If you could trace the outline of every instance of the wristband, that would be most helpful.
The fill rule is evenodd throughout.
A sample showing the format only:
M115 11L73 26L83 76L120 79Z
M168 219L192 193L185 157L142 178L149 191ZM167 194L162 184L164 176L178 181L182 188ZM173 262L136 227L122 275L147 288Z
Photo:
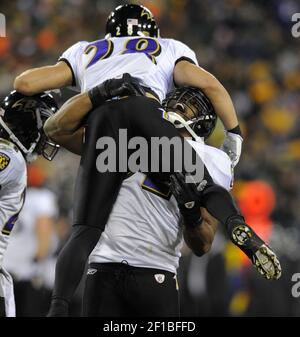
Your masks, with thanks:
M107 94L105 89L103 85L100 85L93 88L88 91L88 95L91 101L93 108L97 108L99 106L104 103L107 98Z
M236 127L230 130L227 130L228 132L239 135L242 137L242 135L241 130L239 125L236 126Z
M202 218L200 214L199 213L198 209L196 210L197 209L190 211L192 210L187 211L186 209L182 209L181 212L182 215L184 220L184 224L189 228L195 228L199 226L202 222Z

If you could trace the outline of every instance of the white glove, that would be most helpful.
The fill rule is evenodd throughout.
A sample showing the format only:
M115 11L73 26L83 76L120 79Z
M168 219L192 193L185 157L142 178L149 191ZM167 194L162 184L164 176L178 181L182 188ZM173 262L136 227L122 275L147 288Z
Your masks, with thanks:
M232 165L234 168L238 163L241 155L243 138L240 135L226 131L225 132L225 139L221 147L221 150L225 152L229 157L231 159Z

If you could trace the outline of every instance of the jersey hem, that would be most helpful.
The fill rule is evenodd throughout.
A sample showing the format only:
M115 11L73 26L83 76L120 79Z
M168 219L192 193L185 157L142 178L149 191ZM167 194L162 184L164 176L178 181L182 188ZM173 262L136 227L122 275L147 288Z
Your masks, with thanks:
M72 73L72 86L75 87L76 87L76 80L74 72L72 67L69 61L65 58L61 58L57 61L61 61L65 62L70 69Z
M147 265L140 265L133 263L129 263L131 262L126 260L129 266L137 268L143 268L152 269L156 269L165 271L170 272L177 275L177 268L171 269L173 268L167 268L163 266ZM90 259L88 263L89 265L94 264L108 264L112 263L121 264L123 263L120 261L112 261L114 260L108 261L97 261L94 259ZM125 259L121 260L124 261L125 261Z

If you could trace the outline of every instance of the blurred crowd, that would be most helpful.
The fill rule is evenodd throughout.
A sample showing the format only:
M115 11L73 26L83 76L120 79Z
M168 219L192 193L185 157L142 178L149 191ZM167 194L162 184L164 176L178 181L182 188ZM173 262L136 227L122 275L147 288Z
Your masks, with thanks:
M296 0L214 0L176 0L148 1L138 1L151 9L159 24L162 37L171 37L183 41L196 51L199 64L218 77L229 91L234 101L245 139L242 158L236 170L234 192L250 224L257 227L257 231L271 242L282 258L283 274L281 281L271 284L258 277L244 258L224 237L220 229L211 253L200 259L193 256L185 248L180 269L183 315L230 315L234 316L253 315L300 315L300 299L291 297L292 274L300 271L300 169L300 38L294 38L291 33L291 18L293 13L300 12L300 3ZM77 41L103 38L106 18L109 12L117 5L127 1L85 0L1 0L0 12L6 14L7 38L0 38L0 99L11 90L14 77L26 69L47 64L54 64L62 52ZM44 174L44 180L32 188L50 191L56 199L56 211L45 210L45 214L53 218L56 244L52 247L48 242L48 252L55 264L55 255L66 238L72 221L71 216L73 185L79 158L63 149L52 164L40 159L34 166ZM223 138L223 128L219 125L209 142L219 147ZM52 280L32 286L38 289L51 289ZM61 101L73 94L66 90L58 97Z

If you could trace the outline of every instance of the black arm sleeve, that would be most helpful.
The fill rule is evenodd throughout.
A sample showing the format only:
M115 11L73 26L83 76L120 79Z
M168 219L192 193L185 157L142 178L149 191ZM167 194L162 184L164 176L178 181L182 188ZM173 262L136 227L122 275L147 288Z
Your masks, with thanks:
M205 207L211 215L221 222L223 225L227 225L229 218L236 216L241 216L240 212L233 199L231 195L227 190L220 186L213 183L207 186L202 193L201 203L203 207Z
M56 269L55 282L49 316L63 315L67 315L68 306L77 287L82 277L86 262L91 252L99 240L102 230L98 228L79 225L74 225L72 228L71 236L60 253L57 260ZM56 304L60 301L63 305L63 309Z

